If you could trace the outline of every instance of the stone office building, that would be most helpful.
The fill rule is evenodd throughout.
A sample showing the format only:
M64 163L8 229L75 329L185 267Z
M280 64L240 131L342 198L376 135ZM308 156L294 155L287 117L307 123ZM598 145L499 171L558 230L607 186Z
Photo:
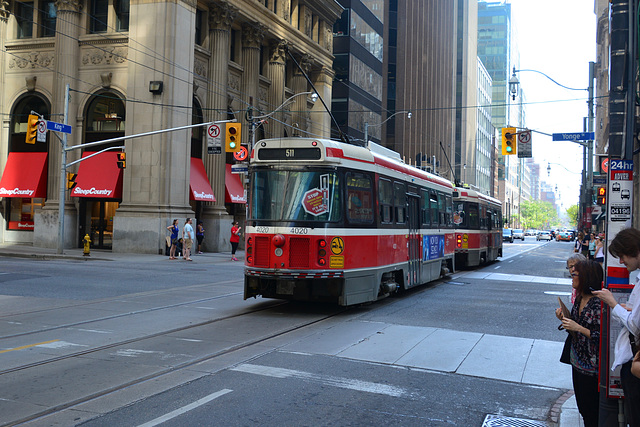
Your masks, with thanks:
M330 104L333 75L332 26L344 9L334 0L148 0L0 0L0 117L1 225L0 242L27 242L40 247L77 247L87 233L95 246L122 252L157 253L164 250L167 227L177 217L181 227L187 216L204 221L206 251L226 251L232 219L243 220L245 211L242 176L231 173L232 154L208 154L206 127L191 128L82 148L90 142L213 121L236 120L242 124L244 143L251 140L251 116L270 114L268 122L256 127L256 138L299 135L329 137L331 123L320 102L314 104L307 95L313 88L287 53L287 48L325 102ZM67 171L77 173L75 188L64 191L64 209L60 208L63 133L48 131L46 141L26 144L27 117L33 110L48 120L71 125L67 147L80 146L67 152L67 164L108 147L114 148L68 167ZM115 162L122 145L126 154L126 169L119 169ZM59 227L59 211L64 211L64 227ZM66 107L65 86L70 88Z

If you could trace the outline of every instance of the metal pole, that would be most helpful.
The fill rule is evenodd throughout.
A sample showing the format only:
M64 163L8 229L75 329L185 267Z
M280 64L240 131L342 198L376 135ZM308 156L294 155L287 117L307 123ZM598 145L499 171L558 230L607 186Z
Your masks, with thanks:
M62 143L61 152L60 186L59 193L59 222L57 254L63 254L64 246L64 208L65 200L66 178L67 143L67 134L64 133L60 143ZM65 88L64 112L63 123L68 125L69 97L69 93L70 85L66 83Z
M588 127L587 132L594 132L594 90L595 68L595 62L589 62L589 66L588 107L588 121L587 125ZM585 192L587 200L586 203L589 207L592 203L593 175L594 142L594 140L589 140L587 143L588 150L587 161L587 187Z
M368 122L365 122L364 125L364 139L366 145L368 142Z

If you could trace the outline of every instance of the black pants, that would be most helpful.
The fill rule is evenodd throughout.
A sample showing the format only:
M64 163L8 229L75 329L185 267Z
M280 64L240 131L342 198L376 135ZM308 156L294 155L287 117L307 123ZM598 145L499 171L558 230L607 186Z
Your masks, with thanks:
M231 254L234 255L235 255L237 249L239 244L239 242L231 242L232 249Z
M634 376L630 371L632 362L631 360L621 366L621 383L625 398L624 399L624 405L626 420L631 427L640 427L640 379Z
M599 411L599 387L597 375L590 376L584 374L573 366L572 373L573 386L578 409L584 421L585 427L598 427Z

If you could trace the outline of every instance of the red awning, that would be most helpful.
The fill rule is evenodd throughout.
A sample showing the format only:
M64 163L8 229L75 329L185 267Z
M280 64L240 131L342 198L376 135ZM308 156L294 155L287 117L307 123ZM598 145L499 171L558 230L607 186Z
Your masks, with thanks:
M41 198L46 198L47 186L47 162L48 152L10 152L7 161L0 183L0 197Z
M246 196L244 187L240 178L239 174L235 174L231 172L231 165L226 163L225 176L225 203L233 203L246 204Z
M80 162L76 181L76 185L71 191L71 197L122 199L123 173L123 169L119 168L117 164L118 159L117 152L111 151L107 151L89 158L87 157L95 152L83 152L83 158L88 158Z
M190 200L214 202L217 201L213 193L205 168L201 159L192 157L190 165Z

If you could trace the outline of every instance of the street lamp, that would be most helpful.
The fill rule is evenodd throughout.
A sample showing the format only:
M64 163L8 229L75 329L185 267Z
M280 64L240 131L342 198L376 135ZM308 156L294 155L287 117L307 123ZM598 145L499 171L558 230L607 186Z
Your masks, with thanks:
M317 93L312 91L307 91L305 92L301 92L293 95L287 99L279 106L270 113L258 116L253 116L251 113L251 108L250 106L247 112L247 120L250 121L251 127L252 139L251 144L250 151L252 150L255 144L255 128L267 120L264 120L277 112L289 104L295 98L299 96L306 95L310 95L309 100L313 103L315 103L319 97Z
M406 113L407 115L407 119L411 119L412 115L413 114L409 111L400 111L393 114L379 124L369 125L367 121L364 124L364 140L366 145L368 142L368 129L371 125L371 127L376 126L381 126L389 120L395 116L399 114Z
M520 70L516 70L514 65L512 75L509 81L509 90L514 101L517 93L517 86L519 83L515 72L534 72L542 75L557 85L568 90L580 91L584 90L588 92L588 109L587 132L594 133L594 113L593 109L594 101L594 92L595 66L595 62L589 62L589 83L588 88L574 88L568 87L559 83L544 73L536 70L530 70L526 69ZM594 141L590 140L585 144L578 141L583 147L583 154L587 168L583 168L583 190L581 193L581 199L584 200L583 210L585 217L587 212L586 204L591 204L591 194L593 186L593 171Z

